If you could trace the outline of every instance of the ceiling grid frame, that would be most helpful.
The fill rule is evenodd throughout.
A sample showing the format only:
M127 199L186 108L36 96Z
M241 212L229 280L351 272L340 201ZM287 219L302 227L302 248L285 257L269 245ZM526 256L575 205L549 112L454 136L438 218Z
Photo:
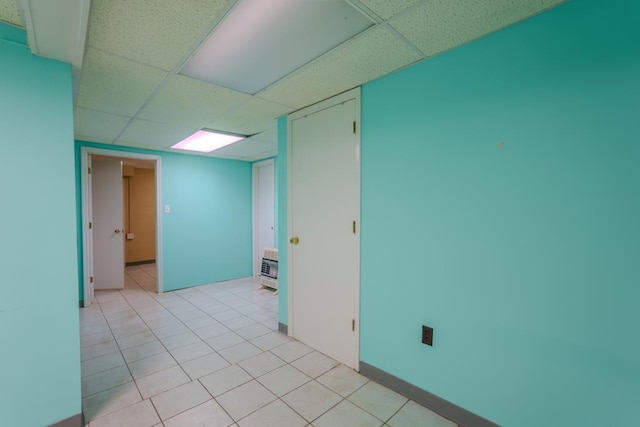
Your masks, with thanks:
M86 35L82 73L73 73L74 83L80 88L74 95L75 137L88 141L141 147L173 152L170 135L177 137L193 129L208 128L253 136L209 154L192 154L249 161L277 155L276 118L371 81L420 61L425 60L564 3L568 0L393 0L344 0L344 2L374 23L371 27L313 59L252 95L193 79L180 83L183 65L242 0L184 0L178 7L173 0L160 0L150 3L143 0L92 0ZM30 0L0 0L0 21L24 28L24 17L19 13L19 23L15 22L22 3L31 4ZM481 20L474 35L454 12L462 7L473 9ZM439 37L456 41L436 48ZM163 42L169 45L172 54L164 58L160 56L166 47ZM159 134L157 138L145 136L145 127L152 134ZM85 0L68 0L68 7ZM107 31L103 40L95 29ZM144 47L154 51L138 55ZM449 23L439 27L434 19ZM142 40L133 40L135 34L141 34ZM46 9L34 10L39 17ZM26 26L27 35L36 29ZM173 33L179 40L169 39ZM121 14L122 19L110 19ZM180 27L192 23L191 28Z

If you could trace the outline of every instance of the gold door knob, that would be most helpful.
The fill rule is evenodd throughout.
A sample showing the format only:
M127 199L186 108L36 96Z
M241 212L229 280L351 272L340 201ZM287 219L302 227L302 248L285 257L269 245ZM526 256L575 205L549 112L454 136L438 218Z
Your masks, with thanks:
M296 236L290 238L290 243L294 245L297 245L299 242L299 238Z

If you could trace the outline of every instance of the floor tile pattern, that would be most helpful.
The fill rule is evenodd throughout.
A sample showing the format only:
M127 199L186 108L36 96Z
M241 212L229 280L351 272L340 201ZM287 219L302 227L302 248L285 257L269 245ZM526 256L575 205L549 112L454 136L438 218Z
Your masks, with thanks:
M127 426L144 427L164 426L169 427L208 426L216 427L315 426L456 427L453 423L398 394L372 381L321 353L277 331L277 297L270 290L260 289L255 278L245 278L195 287L159 294L155 293L155 264L126 267L126 282L124 290L96 291L96 303L81 310L82 374L83 410L89 427Z

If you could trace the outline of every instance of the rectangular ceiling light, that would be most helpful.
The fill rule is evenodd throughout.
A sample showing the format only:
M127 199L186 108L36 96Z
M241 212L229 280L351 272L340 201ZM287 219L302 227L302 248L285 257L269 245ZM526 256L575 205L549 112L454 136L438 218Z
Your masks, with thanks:
M343 0L240 0L212 32L182 69L181 74L249 94L256 93L373 25L372 21Z
M170 148L184 150L202 152L211 152L236 142L246 137L243 136L202 129L176 144Z

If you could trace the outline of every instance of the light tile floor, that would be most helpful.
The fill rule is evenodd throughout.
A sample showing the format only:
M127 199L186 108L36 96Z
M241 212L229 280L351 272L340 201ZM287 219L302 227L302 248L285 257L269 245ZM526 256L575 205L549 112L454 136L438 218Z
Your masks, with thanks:
M124 291L96 291L97 303L80 311L81 320L83 409L89 427L124 426L164 426L168 427L217 426L338 427L342 426L437 427L455 427L455 424L277 331L277 297L268 289L259 289L257 280L251 277L159 294L155 293L155 264L126 267L126 283Z

